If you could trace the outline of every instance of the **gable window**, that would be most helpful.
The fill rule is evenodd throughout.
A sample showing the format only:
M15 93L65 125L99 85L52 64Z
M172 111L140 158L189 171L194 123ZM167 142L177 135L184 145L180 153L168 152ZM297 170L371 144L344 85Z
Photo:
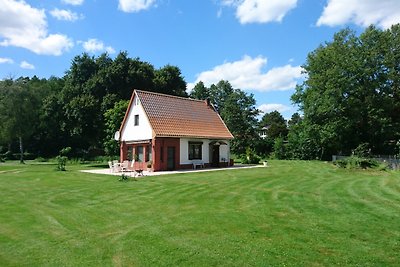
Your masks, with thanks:
M201 160L202 158L202 142L189 142L189 160Z
M138 126L139 124L139 115L135 115L134 118L134 126Z

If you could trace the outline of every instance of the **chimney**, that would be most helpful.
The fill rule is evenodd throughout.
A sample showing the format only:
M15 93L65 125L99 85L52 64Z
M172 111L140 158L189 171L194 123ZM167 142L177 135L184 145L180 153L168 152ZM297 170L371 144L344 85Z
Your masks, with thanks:
M208 98L206 98L205 101L206 105L210 107L212 105L210 103L210 99Z

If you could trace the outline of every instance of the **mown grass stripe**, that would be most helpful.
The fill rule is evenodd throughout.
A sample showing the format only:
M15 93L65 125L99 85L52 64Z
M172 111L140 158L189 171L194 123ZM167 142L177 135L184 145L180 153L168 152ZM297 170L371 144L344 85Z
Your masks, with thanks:
M118 182L118 177L83 173L78 171L82 166L77 165L67 166L68 172L57 172L54 165L19 164L0 165L0 185L2 192L0 199L0 266L28 265L33 266L102 266L106 265L125 266L277 266L326 266L337 265L370 266L395 266L399 263L400 229L399 211L400 203L400 174L396 172L378 172L341 170L328 163L293 161L269 161L270 167L253 169L152 177L126 182Z

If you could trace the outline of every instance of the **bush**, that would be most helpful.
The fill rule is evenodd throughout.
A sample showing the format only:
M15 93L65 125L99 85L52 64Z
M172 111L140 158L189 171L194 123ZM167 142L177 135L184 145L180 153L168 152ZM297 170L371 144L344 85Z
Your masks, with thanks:
M259 164L260 160L260 157L259 157L249 148L246 149L246 154L243 154L241 157L241 163L244 164Z
M385 170L387 166L387 165L376 160L369 158L364 158L355 156L351 156L351 157L336 161L334 164L341 168L356 169L374 169Z
M273 153L273 157L276 159L286 159L287 157L286 153L287 149L287 145L285 143L283 138L281 137L277 137L275 140L273 147L274 152Z
M11 151L8 151L4 153L3 156L5 160L14 160L16 159Z
M127 182L129 178L130 177L125 174L123 172L122 174L118 180L119 181L123 181ZM136 180L135 178L134 180Z
M60 171L66 171L66 168L65 168L68 158L66 156L62 156L60 155L56 157L57 163L57 169Z
M71 152L72 148L71 147L67 147L60 150L60 154L56 157L57 163L57 169L60 171L66 171L66 164L68 159L67 155Z
M41 157L37 157L35 160L38 162L46 162L49 161L45 158Z
M353 151L352 149L352 154L357 157L363 158L367 158L371 157L371 151L369 143L363 143L359 145Z

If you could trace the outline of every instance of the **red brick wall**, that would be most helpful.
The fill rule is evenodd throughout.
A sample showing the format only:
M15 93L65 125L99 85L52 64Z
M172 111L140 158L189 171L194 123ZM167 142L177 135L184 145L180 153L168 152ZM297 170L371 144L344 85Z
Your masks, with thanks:
M122 143L121 141L120 148L120 162L122 162L127 159L127 146L124 140Z
M133 154L137 153L136 152L136 147L139 146L143 146L143 153L145 158L147 151L149 143L143 144L127 144L123 141L120 146L120 162L122 162L126 160L130 160L128 158L128 147L133 147ZM149 170L152 168L147 168L147 164L150 160L154 162L154 161L155 160L144 158L146 159L142 162L135 161L134 165L132 166L130 161L128 169L135 170L141 169L144 170Z
M168 147L174 147L175 149L175 165L174 169L178 169L180 167L179 162L180 164L180 139L178 138L155 138L153 141L153 167L154 171L168 170L167 169L167 153ZM162 150L162 154L161 156L161 152Z

